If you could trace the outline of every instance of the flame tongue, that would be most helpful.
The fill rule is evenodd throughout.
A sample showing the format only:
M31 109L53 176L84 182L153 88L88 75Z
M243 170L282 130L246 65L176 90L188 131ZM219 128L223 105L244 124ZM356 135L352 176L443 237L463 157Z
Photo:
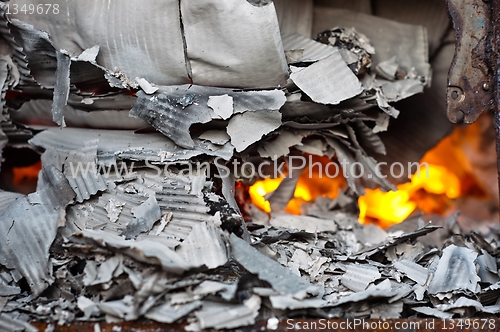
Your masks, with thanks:
M283 178L271 179L268 178L257 182L249 188L249 193L253 204L265 212L270 213L271 209L269 201L267 201L265 197L268 193L272 192L277 189Z

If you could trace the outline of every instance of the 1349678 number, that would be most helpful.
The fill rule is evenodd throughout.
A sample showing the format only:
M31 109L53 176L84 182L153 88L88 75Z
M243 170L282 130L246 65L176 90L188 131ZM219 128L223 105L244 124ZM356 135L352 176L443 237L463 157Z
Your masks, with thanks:
M451 320L445 319L443 321L442 330L452 330L456 331L460 329L469 330L473 329L476 330L496 330L496 319L478 318L474 318L472 319L449 319Z
M45 14L54 14L56 15L60 13L59 4L25 4L21 5L17 4L6 4L6 13L15 15L20 13L25 14L33 15L34 14L40 15Z

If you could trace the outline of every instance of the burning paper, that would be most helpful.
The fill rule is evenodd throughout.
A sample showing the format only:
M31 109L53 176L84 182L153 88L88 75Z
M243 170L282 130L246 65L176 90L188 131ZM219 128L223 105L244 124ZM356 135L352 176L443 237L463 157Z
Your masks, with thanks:
M378 172L376 159L391 151L377 133L389 129L389 118L401 113L391 104L421 91L430 80L424 32L422 27L398 23L364 14L329 10L313 20L313 1L295 2L286 7L277 0L278 16L271 1L153 1L145 5L135 0L122 5L115 0L104 4L94 0L84 4L56 1L45 15L6 14L8 7L29 5L25 0L0 4L2 45L0 57L3 115L1 145L18 143L43 153L38 192L25 197L0 191L2 253L0 261L0 325L24 329L29 318L63 324L82 319L115 322L145 318L164 323L187 322L187 330L236 328L253 324L259 319L282 319L296 315L329 317L392 318L413 314L441 317L466 316L468 312L498 313L497 232L486 240L481 235L453 237L456 244L424 246L420 238L436 231L450 235L437 225L420 223L408 230L396 232L358 224L357 196L368 186L391 190L395 186ZM269 177L289 157L303 158L304 163L287 162L285 174ZM326 179L321 172L336 167L339 174ZM304 18L296 28L290 26L290 17ZM6 91L15 88L10 101L5 101ZM322 34L309 38L311 27ZM305 8L293 15L287 9ZM466 274L453 273L458 265ZM12 120L27 126L17 129ZM245 175L252 168L263 172ZM230 168L236 160L242 167Z

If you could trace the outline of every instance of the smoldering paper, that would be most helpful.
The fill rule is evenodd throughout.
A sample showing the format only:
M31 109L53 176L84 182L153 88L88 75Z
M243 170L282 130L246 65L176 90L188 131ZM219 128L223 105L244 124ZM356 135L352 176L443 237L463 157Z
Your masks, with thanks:
M303 218L305 222L327 226L325 220L308 216L283 217L279 225L260 227L250 233L255 247L231 234L227 243L215 220L207 223L201 221L175 251L159 243L143 238L134 241L121 238L106 230L84 230L75 238L68 238L67 246L76 248L93 243L100 257L90 252L84 255L88 262L83 274L76 276L94 287L104 285L91 291L106 297L120 286L128 294L117 300L92 301L79 298L78 307L89 315L100 317L104 314L113 319L134 319L142 315L160 322L174 322L187 316L193 329L200 327L232 327L252 324L261 309L261 301L270 301L269 313L265 317L283 317L301 310L318 310L325 314L333 310L342 317L353 314L359 317L400 317L403 307L425 315L447 317L451 311L462 315L464 308L488 312L496 310L464 296L457 298L411 300L420 286L425 294L432 296L422 275L434 273L437 281L442 270L454 273L448 262L449 253L439 258L439 251L426 249L418 256L406 255L404 250L411 252L413 247L404 241L417 238L437 228L426 226L402 235L387 234L385 242L378 244L384 238L354 235L373 232L357 222L356 218L331 211L331 225L324 229L314 228L315 235L294 229L298 219ZM247 270L237 272L251 282L232 276L234 265L226 265L223 270L216 268L227 260L226 245L234 259ZM339 255L344 248L353 252L369 252L377 248L379 255L365 256L360 255L343 258ZM59 272L53 277L60 283L69 283L75 276ZM408 258L391 263L395 258L387 249L399 244L397 252ZM152 272L143 275L135 264L146 264ZM470 253L468 248L448 246L445 250ZM446 288L450 294L463 294L459 286ZM62 270L75 258L70 256L60 262ZM233 312L223 320L214 319L228 310ZM198 273L200 264L206 265L209 271ZM336 243L335 249L327 248L327 243ZM16 291L15 286L7 286L6 290ZM195 257L203 245L203 255ZM271 288L258 280L269 281ZM177 290L165 296L165 290ZM139 301L132 305L132 295ZM184 275L180 278L173 275L180 272ZM225 272L231 276L226 281ZM443 260L442 264L431 263Z

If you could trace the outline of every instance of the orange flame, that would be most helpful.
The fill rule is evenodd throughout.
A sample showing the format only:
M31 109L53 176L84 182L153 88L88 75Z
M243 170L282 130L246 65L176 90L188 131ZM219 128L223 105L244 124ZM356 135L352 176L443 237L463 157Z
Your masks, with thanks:
M428 174L424 174L425 166L421 170L422 175L415 174L411 177L411 181L397 186L398 192L383 192L379 190L367 190L367 194L358 198L360 211L359 221L364 222L374 222L384 227L388 227L392 224L402 222L416 210L426 213L432 213L446 215L456 209L455 199L465 196L485 197L485 193L469 169L463 150L463 146L480 137L481 120L466 127L457 126L452 134L442 139L438 145L427 152L421 160L421 164L428 163Z
M420 175L414 174L409 183L402 184L397 186L397 191L384 192L378 189L374 190L367 189L365 195L359 197L358 201L360 212L359 219L362 223L374 221L381 226L388 227L393 224L402 222L412 214L417 208L423 212L444 214L450 206L450 200L459 197L462 191L460 181L458 177L445 168L437 165L429 165L426 171L424 166Z
M319 167L313 167L312 169L306 168L303 172L299 179L294 193L294 197L288 204L286 208L287 212L298 215L301 214L301 204L312 201L321 196L327 196L333 199L338 195L338 190L343 188L346 182L344 178L340 175L336 177L323 177L319 175L325 173L324 169L320 170ZM283 178L270 179L269 178L258 181L250 187L249 192L253 204L267 213L271 212L270 202L265 199L265 195L272 192L277 189ZM332 161L325 157L310 156L313 163L319 162L324 165Z
M270 213L271 209L270 204L264 196L274 191L277 189L283 178L279 178L273 179L268 178L257 182L249 188L249 193L252 200L253 204L265 212Z
M428 151L421 160L421 172L412 176L409 182L397 186L397 191L384 192L380 190L367 189L365 195L359 197L358 202L360 211L359 220L363 223L375 223L385 228L393 224L401 222L417 211L428 213L447 214L457 207L454 200L465 195L484 196L484 192L480 187L472 174L467 168L462 149L464 142L467 138L478 134L478 125L474 124L467 127L457 127L452 135L445 138L434 148ZM320 196L336 197L339 188L345 187L345 179L341 178L330 179L326 177L319 178L316 174L309 178L307 168L302 175L295 190L294 197L287 206L287 212L300 215L302 203L312 201ZM250 195L253 203L265 212L271 212L271 206L264 196L277 188L283 179L279 178L258 181L250 187ZM331 161L323 157L325 164Z

